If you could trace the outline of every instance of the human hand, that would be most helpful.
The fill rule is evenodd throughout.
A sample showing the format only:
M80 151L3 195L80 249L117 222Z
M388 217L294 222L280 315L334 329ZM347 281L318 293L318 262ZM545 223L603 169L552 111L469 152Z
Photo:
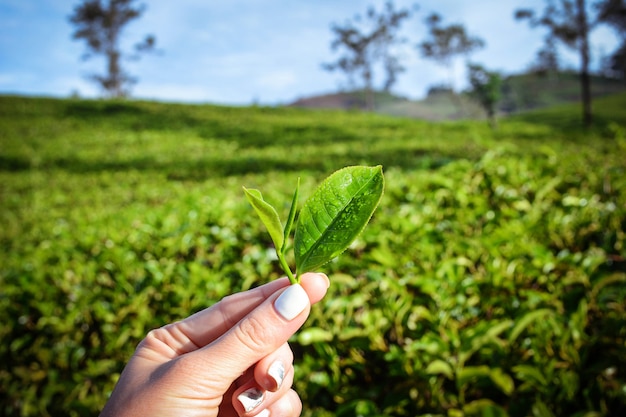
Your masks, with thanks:
M323 274L309 273L302 275L300 284L290 285L285 277L254 289L226 297L218 303L183 320L151 331L140 344L124 370L110 398L102 412L100 417L151 416L217 416L221 417L242 416L299 416L302 408L298 395L290 388L293 381L293 354L287 342L306 320L312 304L322 299L329 285L328 278Z

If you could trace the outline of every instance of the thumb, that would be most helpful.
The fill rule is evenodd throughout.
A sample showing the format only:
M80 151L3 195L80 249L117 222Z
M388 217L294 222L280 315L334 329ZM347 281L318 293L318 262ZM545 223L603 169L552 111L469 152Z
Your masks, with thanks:
M213 364L210 375L217 387L227 390L234 380L241 376L247 369L263 358L276 350L288 340L304 323L310 311L310 298L303 286L297 284L293 284L273 294L266 300L242 319L232 328L212 343L195 353L204 357Z

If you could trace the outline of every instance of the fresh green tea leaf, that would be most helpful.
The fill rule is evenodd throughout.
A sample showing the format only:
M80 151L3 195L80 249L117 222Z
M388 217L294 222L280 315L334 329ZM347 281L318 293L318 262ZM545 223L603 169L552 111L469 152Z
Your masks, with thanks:
M431 375L445 375L448 379L453 380L454 376L454 372L451 365L447 362L439 359L436 359L429 364L425 370L426 374Z
M260 191L255 189L248 189L243 187L245 193L248 200L255 210L266 227L271 237L277 251L280 251L284 243L284 235L282 223L276 210L268 203L264 200Z
M515 387L514 382L511 376L506 373L500 368L496 368L491 370L490 374L490 378L495 385L497 385L500 390L507 395L511 395L513 392Z
M332 332L326 329L323 329L319 327L310 327L299 332L297 339L298 343L302 345L309 345L313 343L328 342L332 341L334 336Z
M508 340L510 343L514 342L521 333L531 324L536 321L542 320L546 316L553 314L552 310L544 308L532 311L527 313L518 320L517 321L514 327L509 335Z
M313 270L329 261L344 251L364 228L369 221L381 198L384 190L384 181L382 166L370 167L355 166L343 168L331 175L315 190L313 195L307 200L300 213L295 232L294 245L297 273L301 274Z
M521 364L511 367L512 371L514 372L517 379L522 381L535 390L539 390L541 387L545 387L549 386L549 383L541 369L533 366Z
M484 398L472 401L464 405L462 409L463 415L477 416L488 417L509 417L509 415L505 409L496 404L491 400Z
M475 380L482 378L489 377L491 370L488 365L480 365L478 366L468 366L457 370L456 381L458 389L464 389L466 385L475 383Z
M288 215L288 219L284 229L284 240L283 245L280 252L284 254L291 232L294 221L296 216L297 208L297 203L299 191L300 184L300 180L298 177L298 181L295 189L289 214Z

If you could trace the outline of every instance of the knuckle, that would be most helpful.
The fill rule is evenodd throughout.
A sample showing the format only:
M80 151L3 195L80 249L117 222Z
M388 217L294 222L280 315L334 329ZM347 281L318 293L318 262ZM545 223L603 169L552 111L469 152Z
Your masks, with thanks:
M162 346L167 344L168 338L168 332L166 327L161 327L150 330L140 344L139 347L148 347L154 349Z
M253 315L250 315L241 320L239 324L233 329L234 334L238 341L252 351L263 351L270 347L275 349L277 342L276 332L266 323L263 322Z

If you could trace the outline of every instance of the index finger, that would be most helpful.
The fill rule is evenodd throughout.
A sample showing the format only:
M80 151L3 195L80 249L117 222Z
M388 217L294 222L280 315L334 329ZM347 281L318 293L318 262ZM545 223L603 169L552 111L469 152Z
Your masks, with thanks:
M175 326L186 335L195 346L191 351L210 343L216 339L222 334L235 325L244 317L262 303L265 299L278 290L290 284L288 278L281 278L250 290L225 296L222 300L210 307L198 312L179 322L170 325Z
M288 278L282 278L253 289L227 296L218 303L183 320L166 326L168 333L177 335L176 340L176 353L179 355L196 350L211 343L235 325L271 295L282 288L290 286ZM310 296L311 304L318 302L324 294L328 286L328 278L323 274L308 273L301 276L301 284Z

